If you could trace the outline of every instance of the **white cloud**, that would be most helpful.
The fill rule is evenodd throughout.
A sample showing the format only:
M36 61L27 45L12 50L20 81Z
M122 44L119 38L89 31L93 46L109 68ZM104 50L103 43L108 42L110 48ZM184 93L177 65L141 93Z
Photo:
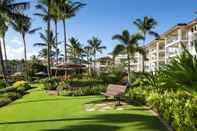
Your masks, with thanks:
M24 59L24 49L22 41L17 37L12 38L14 39L9 40L8 39L6 43L6 47L7 55L8 59ZM27 48L27 58L29 59L32 55L36 54L36 51L33 50L33 48L29 48L31 47Z

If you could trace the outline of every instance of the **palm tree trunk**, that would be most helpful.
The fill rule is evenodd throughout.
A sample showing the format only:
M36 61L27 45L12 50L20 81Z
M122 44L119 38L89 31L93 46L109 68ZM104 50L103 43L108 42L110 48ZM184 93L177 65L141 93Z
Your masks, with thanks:
M8 67L7 66L7 54L5 40L5 34L3 37L3 44L4 52L4 56L5 62L4 63L5 67ZM5 69L6 75L7 73L6 68Z
M96 51L94 54L94 71L96 71Z
M25 79L28 80L28 73L27 60L27 53L26 49L27 49L26 45L25 34L22 34L23 41L24 45L24 50L25 64Z
M55 31L56 45L56 64L58 64L58 54L59 56L58 49L58 38L57 25L57 20L53 21L55 22Z
M5 61L7 61L7 54L5 41L5 34L3 37L3 42L4 54Z
M51 19L50 16L51 4L51 0L48 0L48 15L49 17L47 23L47 29L48 33L47 31L48 35L48 46L47 51L48 67L48 76L50 80L51 78L51 58L50 60L51 54L51 39L50 41L51 38L49 36L50 36L50 32L51 28L50 30L51 22L50 24Z
M142 56L142 71L144 74L145 70L145 62L143 54ZM143 48L145 48L146 40L146 33L144 31L144 39L143 44Z
M127 56L128 64L128 81L130 81L130 57L129 52L127 52Z
M7 86L7 77L6 76L4 62L2 53L1 40L0 42L0 60L2 72L3 77L6 83Z
M64 49L65 59L64 60L66 64L67 62L67 41L66 28L66 23L65 19L62 20L63 24L64 36Z

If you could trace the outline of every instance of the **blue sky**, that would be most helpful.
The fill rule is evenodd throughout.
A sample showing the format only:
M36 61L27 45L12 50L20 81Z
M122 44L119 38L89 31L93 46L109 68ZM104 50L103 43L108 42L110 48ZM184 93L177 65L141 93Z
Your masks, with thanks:
M75 17L67 21L67 34L69 38L73 36L79 39L83 45L87 45L87 40L94 36L99 37L107 48L100 56L102 56L110 52L116 44L120 44L118 42L111 39L114 34L121 33L125 29L135 33L137 30L135 26L131 23L137 18L142 18L145 16L150 16L156 19L158 23L158 25L155 30L159 33L161 33L165 31L174 25L178 23L188 22L197 17L197 15L193 13L197 8L197 0L78 0L87 4L87 5L79 11ZM21 36L17 33L10 29L6 36L7 43L8 58L12 59L19 59L23 58L23 45L21 41ZM40 42L39 33L27 37L28 51L28 56L35 54L41 49L37 47L33 47L33 43ZM37 12L33 7L36 3L35 0L29 0L32 1L32 5L32 9L26 13L32 16L33 23L32 28L38 27L42 26L43 28L45 25L39 18L32 15ZM60 39L63 37L62 32L63 32L61 23L59 23L58 30ZM63 49L63 45L59 48ZM150 41L153 38L149 38Z

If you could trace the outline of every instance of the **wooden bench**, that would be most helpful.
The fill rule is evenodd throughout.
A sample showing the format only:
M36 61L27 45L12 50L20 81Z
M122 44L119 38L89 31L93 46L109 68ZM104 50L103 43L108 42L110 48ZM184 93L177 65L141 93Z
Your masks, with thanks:
M106 98L109 97L114 97L117 101L118 99L118 103L120 106L120 99L124 94L126 90L127 87L125 86L120 85L116 85L110 84L107 88L106 92L104 92L100 93L106 97Z

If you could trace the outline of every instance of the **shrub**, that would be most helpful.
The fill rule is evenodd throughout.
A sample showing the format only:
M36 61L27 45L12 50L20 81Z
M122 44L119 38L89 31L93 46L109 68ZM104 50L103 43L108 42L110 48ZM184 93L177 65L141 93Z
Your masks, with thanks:
M43 79L42 81L44 85L44 89L47 90L56 90L58 88L59 84L60 81L56 78L50 78L52 79L45 78L47 79Z
M0 90L2 88L6 88L6 84L4 80L0 80Z
M12 87L16 88L29 86L28 83L29 82L23 81L18 81L14 83L13 83Z
M101 93L101 92L105 91L106 87L107 86L101 85L96 85L98 86L88 87L83 87L76 90L66 90L62 91L61 95L66 96L87 96L96 95L100 95Z
M133 97L133 98L138 100L143 101L148 105L152 107L155 111L159 112L162 117L170 124L171 124L174 129L178 131L193 131L197 130L197 124L196 120L197 116L197 99L193 96L182 90L172 91L174 90L168 90L161 92L161 91L154 88L136 87L138 88L129 89L127 95Z
M5 95L9 98L10 98L11 101L13 101L17 99L22 97L23 96L19 93L8 93Z
M4 106L10 103L11 101L11 99L7 97L2 97L4 98L0 98L0 107Z

